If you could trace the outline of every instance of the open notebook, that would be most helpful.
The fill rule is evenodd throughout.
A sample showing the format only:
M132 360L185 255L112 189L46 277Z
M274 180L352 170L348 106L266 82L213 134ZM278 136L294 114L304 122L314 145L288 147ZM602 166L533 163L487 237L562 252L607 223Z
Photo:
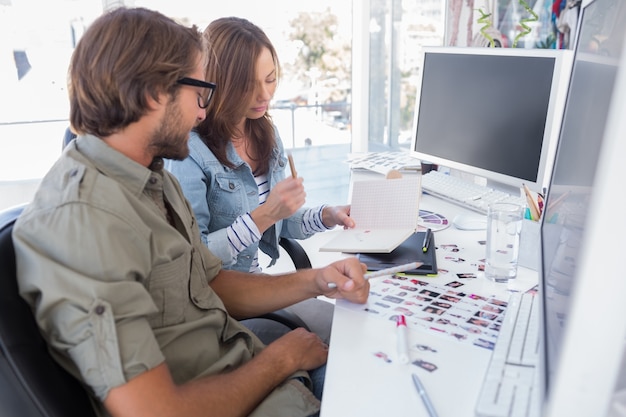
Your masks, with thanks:
M320 251L356 253L388 253L392 251L417 231L419 216L419 198L421 193L420 180L420 175L411 174L401 178L391 179L379 179L354 182L352 192L351 215L357 226L353 229L343 230L335 237L321 247Z

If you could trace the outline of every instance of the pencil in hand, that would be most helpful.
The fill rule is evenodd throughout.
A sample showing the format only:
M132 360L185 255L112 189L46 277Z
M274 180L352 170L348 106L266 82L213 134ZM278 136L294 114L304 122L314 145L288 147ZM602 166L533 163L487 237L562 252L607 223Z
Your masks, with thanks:
M292 176L294 179L297 178L297 171L296 171L294 162L292 154L289 152L287 155L291 172Z

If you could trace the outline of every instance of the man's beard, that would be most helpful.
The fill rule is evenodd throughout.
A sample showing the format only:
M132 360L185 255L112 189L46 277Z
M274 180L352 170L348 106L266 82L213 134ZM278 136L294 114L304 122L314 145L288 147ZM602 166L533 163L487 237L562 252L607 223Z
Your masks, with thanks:
M191 127L187 129L183 127L181 122L183 118L181 114L180 109L175 101L170 101L165 110L165 114L161 123L154 132L150 144L151 148L155 157L160 157L168 159L181 160L185 159L189 154L188 140Z

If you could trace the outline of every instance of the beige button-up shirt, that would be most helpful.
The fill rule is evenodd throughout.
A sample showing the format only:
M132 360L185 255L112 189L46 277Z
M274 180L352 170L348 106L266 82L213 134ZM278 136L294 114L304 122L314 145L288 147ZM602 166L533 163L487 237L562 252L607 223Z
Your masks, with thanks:
M221 373L245 363L264 347L262 343L240 323L228 315L221 300L208 285L221 268L221 263L201 242L195 218L174 177L162 168L158 160L148 169L117 152L95 136L83 136L73 141L43 180L33 201L18 220L13 231L20 292L34 310L37 321L57 362L86 384L97 399L103 400L111 389L166 361L176 383L182 383L204 375ZM259 407L253 415L306 416L315 411L320 404L299 381L290 380L276 389ZM100 415L107 414L97 401Z

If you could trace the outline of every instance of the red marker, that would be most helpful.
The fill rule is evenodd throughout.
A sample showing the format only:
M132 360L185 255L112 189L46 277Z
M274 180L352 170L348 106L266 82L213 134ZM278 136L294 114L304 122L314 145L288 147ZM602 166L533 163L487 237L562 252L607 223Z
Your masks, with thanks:
M399 315L397 318L396 329L397 327L397 345L398 359L400 363L409 363L408 338L406 320L404 315Z

